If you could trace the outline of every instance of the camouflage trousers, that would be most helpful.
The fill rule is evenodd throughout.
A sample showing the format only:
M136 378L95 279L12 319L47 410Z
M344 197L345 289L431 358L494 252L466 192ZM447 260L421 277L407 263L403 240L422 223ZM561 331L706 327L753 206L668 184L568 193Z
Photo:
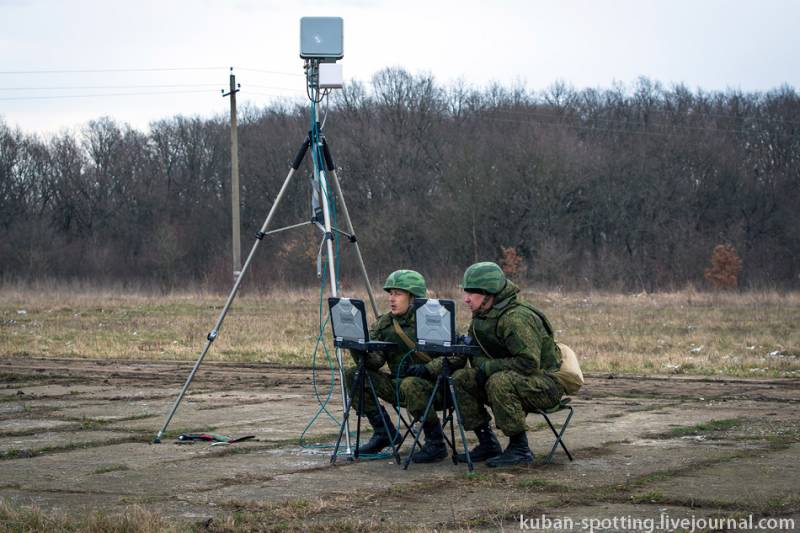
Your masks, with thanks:
M455 371L453 378L465 430L475 430L483 424L490 422L491 418L485 406L490 406L494 415L496 425L505 435L510 436L528 430L525 421L527 413L551 408L558 404L564 392L560 383L554 378L545 374L525 376L513 371L502 371L492 374L487 381L485 389L480 388L475 378L477 370L471 368Z
M422 378L414 377L405 377L399 380L399 389L398 385L398 379L394 379L386 373L379 371L367 370L368 374L372 379L376 394L379 398L396 407L398 400L397 396L399 391L399 401L400 407L404 407L412 417L417 418L423 415L433 389L434 382ZM352 399L352 407L357 413L359 405L358 390L353 391L357 371L357 367L347 367L345 371L345 380L349 398L350 393L357 395ZM368 383L365 382L364 397L364 415L368 416L378 412ZM429 413L427 420L432 421L439 419L433 408Z

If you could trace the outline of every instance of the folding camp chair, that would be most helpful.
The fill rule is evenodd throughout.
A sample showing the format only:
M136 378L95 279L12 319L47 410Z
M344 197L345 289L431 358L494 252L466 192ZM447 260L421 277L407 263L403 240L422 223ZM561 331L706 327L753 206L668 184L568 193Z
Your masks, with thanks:
M550 409L533 411L537 414L543 416L556 439L549 453L543 462L548 465L552 460L554 454L558 446L560 445L568 457L571 462L573 458L563 440L563 436L566 431L574 412L573 406L569 405L571 400L568 396L560 400L559 404ZM558 431L548 416L566 410L570 412Z

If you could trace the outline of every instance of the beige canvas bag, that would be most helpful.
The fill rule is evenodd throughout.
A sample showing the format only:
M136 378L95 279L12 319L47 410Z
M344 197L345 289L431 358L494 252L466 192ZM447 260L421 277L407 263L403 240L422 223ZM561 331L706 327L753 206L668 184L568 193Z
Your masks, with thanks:
M576 355L573 350L563 343L557 342L559 348L562 356L562 361L560 369L554 375L562 385L567 394L575 394L581 387L584 383L583 375Z

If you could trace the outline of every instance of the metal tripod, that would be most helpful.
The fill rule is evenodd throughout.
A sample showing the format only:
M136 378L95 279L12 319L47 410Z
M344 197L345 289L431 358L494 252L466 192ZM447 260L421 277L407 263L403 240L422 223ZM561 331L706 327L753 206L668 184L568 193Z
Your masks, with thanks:
M455 425L457 419L461 439L464 449L468 471L472 472L474 468L469 451L466 436L463 427L463 419L461 415L458 401L449 367L448 356L444 355L441 373L438 375L424 412L418 419L412 420L411 427L419 420L425 421L434 405L440 386L444 389L442 404L443 419L442 424L443 429L450 425L450 437L443 431L445 439L452 453L453 465L458 463L456 448ZM419 444L420 434L423 432L418 432L415 436L412 446L404 465L406 470L413 458L414 451ZM411 430L409 428L400 443L405 440Z
M348 422L354 399L357 398L358 406L356 410L357 416L355 449L352 454L352 459L358 459L359 453L361 426L361 417L364 412L365 400L365 390L368 384L372 399L379 412L384 430L389 437L393 455L397 464L400 464L399 445L398 439L399 435L399 429L394 432L390 431L386 413L381 409L379 400L372 377L365 367L366 351L358 351L358 363L354 381L345 408L342 422L335 446L330 460L331 464L335 464L343 435L348 431Z
M255 242L238 276L214 327L207 336L207 341L165 421L152 442L159 443L206 354L217 337L221 326L262 239L267 235L310 224L316 225L322 232L327 254L327 268L330 280L330 295L334 297L338 296L338 288L334 255L334 231L345 236L354 245L359 265L375 317L379 314L362 256L342 192L331 153L317 120L318 114L319 102L314 100L314 127L302 144L295 158L279 192L261 228L257 233ZM292 177L304 159L309 148L311 148L314 177L314 190L311 194L318 194L318 202L322 209L316 209L310 221L269 231L267 229L287 189ZM347 231L332 227L328 198L336 198L340 200ZM347 393L344 381L341 350L337 346L335 354L339 372L340 388L343 404L347 405ZM345 416L343 423L346 427L345 436L347 454L352 454L348 422ZM331 196L327 175L331 175L335 191L335 196Z

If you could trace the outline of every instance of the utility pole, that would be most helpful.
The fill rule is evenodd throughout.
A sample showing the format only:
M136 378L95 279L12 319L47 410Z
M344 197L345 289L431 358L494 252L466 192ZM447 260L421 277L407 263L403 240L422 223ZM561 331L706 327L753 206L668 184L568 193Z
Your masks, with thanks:
M235 283L239 276L241 271L241 249L240 226L240 196L239 177L238 154L238 132L237 117L236 94L240 89L240 85L236 85L234 72L232 66L229 81L229 93L223 92L222 97L230 96L231 146L231 190L232 212L233 270L233 279Z

